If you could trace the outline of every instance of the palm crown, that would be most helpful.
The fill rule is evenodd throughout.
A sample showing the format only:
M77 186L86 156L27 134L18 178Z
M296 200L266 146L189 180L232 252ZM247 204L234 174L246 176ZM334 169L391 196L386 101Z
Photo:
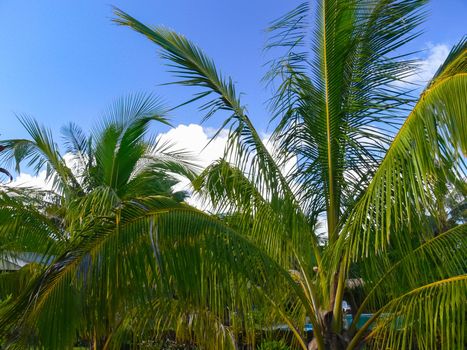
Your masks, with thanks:
M464 343L466 278L466 225L450 228L443 224L443 197L450 186L465 194L464 159L467 149L465 124L467 81L467 50L465 38L454 48L416 102L401 81L412 73L415 63L398 51L418 33L414 31L423 18L422 1L320 1L315 2L316 25L309 25L309 4L303 4L272 24L269 50L284 52L270 62L271 69L266 78L275 88L271 101L272 117L276 126L270 140L273 150L261 140L242 104L232 79L219 73L211 59L185 37L163 27L150 28L118 9L116 22L130 27L156 43L178 78L177 83L203 89L193 100L205 100L202 106L208 119L220 109L231 113L222 126L231 130L224 157L204 170L193 182L194 188L209 200L222 217L213 217L165 197L136 198L115 210L112 223L90 221L68 253L57 260L61 270L49 268L3 318L9 321L19 313L23 315L21 328L42 316L52 300L66 301L70 279L85 286L84 292L118 304L119 314L106 318L119 321L105 333L106 344L132 338L158 336L171 329L180 338L190 338L211 348L235 346L238 333L251 340L259 327L285 321L301 348L355 348L363 342L375 348L432 347L461 348ZM346 293L355 299L353 323L344 329L341 303ZM91 264L87 278L76 278L85 255L107 257ZM315 227L324 215L329 239L322 245ZM312 323L314 339L307 345L302 330L306 318ZM118 283L124 279L141 286L128 295ZM372 311L373 315L359 330L357 325L363 312ZM124 260L119 262L112 248L117 247ZM34 302L26 299L30 292L38 298ZM264 311L260 322L251 316ZM98 294L114 288L119 293ZM134 246L137 240L145 240L147 244ZM443 230L433 230L432 220ZM86 216L95 204L91 204L84 212ZM45 331L40 340L48 343Z
M29 287L37 288L59 269L63 259L68 261L76 254L73 250L77 243L89 238L89 228L99 221L104 226L112 226L116 219L115 211L133 201L161 197L170 202L181 203L187 195L184 191L176 192L172 188L180 181L176 176L193 177L198 168L187 152L174 150L174 146L149 134L151 122L168 123L164 116L165 112L159 100L147 95L135 95L119 100L106 111L100 123L91 134L87 135L73 122L62 129L66 155L61 155L50 131L41 126L32 118L20 117L21 122L30 135L31 139L2 140L5 162L15 160L18 170L21 163L25 161L38 172L46 165L47 179L53 189L47 191L30 188L17 188L3 191L1 199L2 224L0 230L2 234L2 250L13 256L26 252L36 254L46 267L55 258L57 262L44 272L41 266L31 265L20 271L3 275L4 284L3 295L18 294L18 283L25 289L24 278L32 279L41 272L45 274ZM101 251L94 256L87 250L75 264L79 274L85 273L94 259L103 259ZM85 318L88 323L81 335L87 337L101 320L89 311ZM68 307L72 310L80 305L91 311L97 299L77 299ZM63 290L75 296L82 285L78 283ZM102 314L115 313L103 305L101 309ZM112 318L106 320L111 325ZM48 316L46 312L40 319ZM6 330L12 325L1 328ZM91 230L97 234L95 227Z

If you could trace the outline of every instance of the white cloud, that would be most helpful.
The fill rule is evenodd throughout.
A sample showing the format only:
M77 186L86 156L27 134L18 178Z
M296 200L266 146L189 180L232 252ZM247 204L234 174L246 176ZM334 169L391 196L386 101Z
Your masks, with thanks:
M50 190L52 189L52 184L50 181L46 181L46 171L42 169L37 175L33 175L26 173L22 173L17 176L14 180L5 186L12 187L33 187L37 189L41 189Z
M408 82L417 84L421 86L425 86L431 79L448 55L450 51L450 47L446 44L436 44L428 43L427 45L426 56L420 60L420 68L418 73L405 80Z
M199 164L203 167L210 165L214 161L222 157L227 140L227 131L223 130L214 140L212 137L217 130L212 128L204 128L197 124L191 124L187 125L181 124L167 132L159 135L158 139L164 142L166 141L174 144L174 148L181 149L191 152L197 159Z
M216 160L223 156L228 137L228 130L222 130L216 138L212 138L218 130L216 129L195 124L188 125L180 124L167 132L159 135L158 139L162 142L169 142L173 145L174 149L180 149L191 152L196 158L196 162L203 168L207 167ZM212 210L211 206L196 196L191 196L186 202L201 209ZM181 179L180 183L175 186L174 191L185 190L190 191L191 187L188 179Z

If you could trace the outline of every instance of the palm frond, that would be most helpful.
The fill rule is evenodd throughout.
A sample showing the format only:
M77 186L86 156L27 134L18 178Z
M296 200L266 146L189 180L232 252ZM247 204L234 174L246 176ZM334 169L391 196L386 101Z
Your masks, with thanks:
M37 121L27 116L19 116L19 120L33 140L20 139L2 140L0 143L4 148L2 159L8 162L15 162L16 169L19 173L21 163L27 161L27 166L33 167L36 174L41 170L45 168L46 172L46 179L52 181L53 188L59 191L64 191L68 194L72 192L80 191L80 186L78 182L60 154L56 144L49 130L40 125Z
M271 192L272 196L278 196L280 192L286 193L288 197L293 197L292 193L278 166L255 129L247 115L231 78L227 78L220 74L215 66L213 61L191 42L181 35L167 29L158 27L150 28L119 9L114 9L117 17L114 21L118 24L128 26L143 35L162 48L162 57L170 62L169 66L173 69L173 74L182 79L174 83L202 88L205 90L199 94L191 102L215 93L216 97L203 105L202 109L206 111L205 119L210 117L219 110L226 110L232 113L219 130L229 125L231 131L226 152L232 156L231 161L243 170L254 173L259 182L270 183L267 187Z
M463 97L467 92L467 62L466 57L467 53L465 49L456 48L457 55L450 55L446 67L456 67L455 71L447 69L445 74L439 73L430 84L396 136L364 195L356 206L345 230L349 233L352 256L356 257L368 255L370 250L377 251L385 248L398 232L406 232L410 234L417 228L425 227L425 231L429 232L425 212L431 213L433 217L437 217L437 211L435 194L437 190L436 186L441 182L453 181L464 178L463 157L467 152L467 131L464 126L463 119L467 112Z
M467 225L465 224L449 230L425 242L410 252L402 252L395 256L395 250L388 256L379 255L367 263L371 265L361 270L364 280L365 298L359 307L353 321L352 328L356 325L362 312L379 309L392 299L409 291L427 284L453 276L460 275L467 271L467 262L464 258L467 254Z
M29 201L25 202L24 197L15 195L9 195L5 193L0 193L0 249L2 253L7 254L26 253L28 252L41 254L46 261L53 254L57 252L60 243L57 241L64 238L60 226L60 222L51 215L48 217L43 213L44 203L41 203L42 207L30 199L34 196L28 197ZM32 189L28 189L29 193L34 192Z
M462 349L465 345L466 309L465 296L467 292L467 275L461 275L434 282L413 290L391 301L382 310L376 326L367 337L374 345L380 348L406 348L415 346L420 349Z
M224 160L220 160L208 167L203 172L194 182L195 189L205 194L213 205L213 209L233 228L250 239L287 268L295 259L294 254L300 250L300 256L305 256L312 261L319 262L320 254L317 240L314 234L314 227L307 217L303 215L298 207L293 207L292 203L278 198L267 198L268 192L263 193L256 183L248 178L242 171L236 168ZM309 242L309 246L304 246L303 242Z
M304 4L287 14L274 28L277 32L273 37L274 47L284 45L287 55L276 59L280 62L271 74L280 84L272 99L273 110L279 121L275 131L273 140L283 152L295 156L298 160L297 170L290 175L300 186L299 192L308 200L309 212L328 212L328 230L333 241L338 234L338 217L348 215L343 211L357 200L389 145L391 135L400 124L406 107L412 101L408 91L395 83L413 73L415 65L407 56L391 55L393 51L416 37L419 33L413 31L425 16L421 10L424 1L325 1L317 2L316 12L317 24L313 33L307 33L306 16L310 9ZM304 55L301 48L305 36L310 37L312 55ZM286 36L290 31L292 39Z
M187 206L161 196L132 201L125 204L115 217L88 222L89 233L85 227L81 232L83 239L56 260L24 293L21 299L1 316L2 329L7 330L15 323L21 329L35 332L42 346L58 348L72 344L75 334L72 330L81 329L80 323L96 326L99 332L104 332L102 318L112 323L118 321L118 310L148 304L153 297L162 296L176 300L190 306L189 310L206 309L226 327L255 332L247 316L260 296L256 290L264 290L272 300L283 300L282 294L277 292L281 284L297 290L297 295L303 295L287 272L247 240L228 228L220 221ZM57 304L64 312L91 309L94 313L75 318L72 326L63 321L66 314L57 312ZM206 341L202 322L192 329L201 341ZM276 277L273 281L267 277L273 270ZM141 287L135 289L127 287L136 284ZM26 333L13 340L21 341ZM230 311L226 306L233 307L236 312Z
M141 163L140 169L143 170L147 165L152 169L158 169L159 171L163 171L169 174L182 176L192 181L201 170L201 167L195 155L191 151L180 149L171 141L162 141L159 139L148 142L149 147Z
M80 126L72 122L62 128L61 131L63 135L63 140L66 147L66 152L74 154L86 155L89 151L88 148L89 142L88 137L81 128Z
M100 127L93 132L93 153L95 165L92 176L97 178L91 181L95 183L104 183L113 188L117 189L127 182L133 172L136 165L141 158L146 152L147 148L144 139L147 134L149 125L152 121L156 121L166 124L168 123L164 116L164 110L161 106L160 101L150 95L141 95L132 95L118 100L109 108L104 117Z
M287 80L290 80L290 73L295 72L302 72L306 71L307 67L308 54L306 50L306 40L309 35L310 26L308 22L310 9L310 4L305 2L299 5L295 8L278 19L272 22L267 30L270 34L265 50L270 51L280 51L281 55L277 58L273 59L266 64L270 67L263 79L270 85L278 78L285 82L281 84L283 89Z

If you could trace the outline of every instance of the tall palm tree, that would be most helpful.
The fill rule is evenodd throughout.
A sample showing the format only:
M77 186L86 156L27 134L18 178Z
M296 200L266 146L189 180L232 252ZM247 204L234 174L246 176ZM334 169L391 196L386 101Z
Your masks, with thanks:
M467 79L467 42L464 38L454 48L417 100L413 100L404 81L413 73L415 66L408 56L401 53L403 46L420 33L415 31L425 15L423 7L426 1L339 1L315 1L316 24L309 24L310 4L304 3L272 24L272 38L267 48L284 53L270 62L271 68L266 78L276 88L272 97L272 120L277 122L271 141L276 151L270 152L255 130L231 78L220 74L211 59L185 37L162 27L148 27L118 9L116 23L129 26L162 48L162 57L169 61L181 85L195 86L204 89L194 99L214 97L203 104L207 119L220 109L229 111L231 115L223 124L231 130L225 158L210 166L195 182L195 186L209 197L219 212L236 212L235 228L285 269L293 269L302 291L299 297L302 307L294 309L307 314L315 329L311 348L354 348L364 341L377 348L416 346L427 349L435 346L460 348L464 345L465 311L466 304L462 297L467 292L466 261L466 225L461 225L437 235L432 230L426 213L440 220L440 197L448 183L466 194L464 157L467 150L467 133L465 127ZM364 297L349 328L344 330L341 302L350 277L358 277L363 281ZM315 229L319 218L326 217L328 242L321 247ZM374 311L373 315L358 332L356 325L365 309ZM300 317L290 317L280 312L294 330L301 330ZM284 170L290 161L296 162L288 173ZM301 346L306 347L301 335L295 332Z
M467 151L466 125L467 45L464 39L455 47L416 102L400 82L411 74L415 63L399 52L417 33L412 32L423 19L422 1L337 1L325 0L315 3L317 23L313 28L307 21L310 9L305 3L272 24L271 50L285 49L285 54L272 61L268 79L276 89L272 98L272 118L278 124L271 138L273 150L261 140L242 103L232 79L219 73L212 60L186 38L163 27L150 28L118 9L116 22L133 28L161 47L163 56L177 75L178 83L203 89L193 100L209 99L202 105L208 119L220 109L231 114L224 124L231 131L224 158L208 167L193 183L221 215L215 217L161 195L122 201L106 216L92 208L100 206L102 194L87 203L78 219L76 240L10 304L0 315L0 328L8 331L12 341L26 340L31 333L40 344L56 348L69 346L82 319L57 310L82 310L69 286L79 288L95 318L103 327L115 320L104 332L94 326L98 335L106 335L104 348L147 341L173 332L178 339L190 339L211 349L234 348L239 340L254 344L257 329L286 322L300 348L333 349L354 349L364 344L370 348L460 348L464 345L467 241L465 224L437 233L431 219L439 220L441 197L449 183L465 194L464 157ZM345 293L353 293L355 285L362 290L351 325L345 325L341 305ZM317 227L324 216L329 239L323 244L317 234ZM308 345L302 328L307 320L312 324L314 338ZM363 312L372 312L372 316L359 327Z

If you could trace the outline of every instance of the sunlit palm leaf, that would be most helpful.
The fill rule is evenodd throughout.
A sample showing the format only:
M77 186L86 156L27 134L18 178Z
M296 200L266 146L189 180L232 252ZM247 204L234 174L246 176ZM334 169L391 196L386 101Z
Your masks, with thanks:
M182 79L177 84L200 87L205 90L194 99L200 99L213 94L217 96L202 107L207 111L206 119L219 110L226 110L232 113L223 126L230 126L231 134L229 138L227 153L231 155L233 161L241 170L254 172L256 176L256 181L263 183L265 188L269 191L271 196L292 196L292 193L278 166L262 141L258 133L254 128L241 102L232 80L221 75L216 68L213 61L191 42L181 35L162 27L150 28L129 15L120 10L116 9L114 13L118 16L114 21L119 24L128 26L147 37L162 48L162 57L170 62L169 66L173 68L174 75Z
M466 40L454 49L455 55L450 55L444 66L448 67L445 72L439 72L425 91L395 138L364 195L357 205L346 229L350 234L352 255L356 257L368 254L369 250L377 251L385 248L391 239L396 239L397 232L411 231L426 226L425 211L431 212L436 217L437 210L435 200L436 186L439 181L446 182L463 176L463 158L467 152L467 130L463 121L467 111L464 97L467 93L467 59Z
M51 131L38 124L36 120L26 116L19 117L19 119L33 140L22 139L2 140L1 145L5 148L1 158L8 162L15 162L16 170L20 172L20 164L27 160L27 165L32 167L36 173L45 168L46 172L46 179L51 181L54 189L58 191L64 191L69 194L80 190L80 186L78 182L60 154L56 144L52 137Z
M381 255L370 261L368 269L363 268L361 273L365 276L364 287L367 292L365 298L359 307L353 322L353 327L357 323L361 313L368 309L376 310L384 306L393 298L408 292L413 289L452 276L461 275L467 271L467 236L467 225L463 224L447 231L427 241L418 247L402 256L395 258L393 254L386 256Z
M465 298L467 291L467 275L462 275L437 281L413 290L391 301L387 306L383 308L376 326L368 336L374 346L380 348L409 348L415 346L420 349L462 349L465 345L465 331L467 304Z
M23 296L20 303L2 317L2 330L21 314L22 329L35 329L43 346L58 347L74 342L74 334L69 333L70 326L63 321L66 314L57 313L57 305L70 311L86 301L87 295L94 295L96 316L106 318L110 323L117 319L116 310L109 309L109 305L125 305L130 308L141 303L148 306L153 297L162 296L182 301L189 312L195 312L199 308L209 308L210 313L205 316L216 317L221 323L229 319L229 327L244 329L251 333L255 331L247 316L252 311L254 298L259 299L258 288L267 292L272 299L281 300L277 287L282 283L294 287L287 272L245 239L226 227L221 222L187 206L163 197L154 197L139 201L133 201L124 206L115 219L103 224L93 223L91 232L82 231L83 238L74 248L57 259ZM193 324L190 330L204 340L203 315L198 323ZM236 322L236 316L227 307L234 307L241 316ZM86 315L88 322L99 322L91 315ZM266 278L272 273L277 277L273 280ZM141 287L134 289L128 287L136 283ZM218 344L216 339L216 343L207 345L214 349ZM32 294L36 296L32 301L28 296ZM109 254L118 250L119 254Z

